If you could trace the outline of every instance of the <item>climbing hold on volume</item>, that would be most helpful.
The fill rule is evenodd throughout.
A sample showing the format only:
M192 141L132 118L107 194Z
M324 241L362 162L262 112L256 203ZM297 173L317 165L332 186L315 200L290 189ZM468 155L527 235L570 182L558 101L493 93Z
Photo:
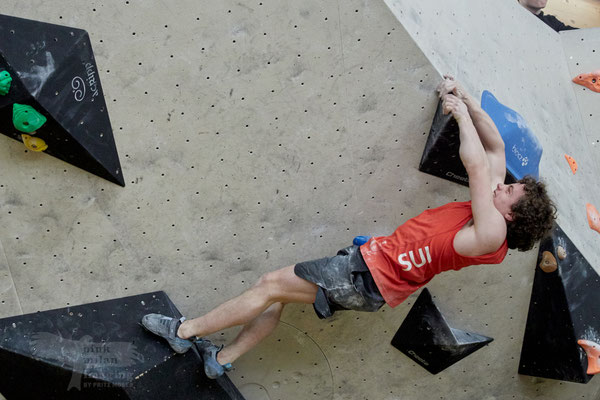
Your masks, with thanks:
M32 107L28 105L23 105L16 103L13 106L13 123L16 129L22 132L29 133L33 133L39 129L47 120L46 117L41 114Z
M600 70L591 73L581 74L573 78L572 81L577 84L581 85L591 90L596 92L600 92Z
M12 78L9 72L7 71L4 71L0 72L0 95L7 95L10 89Z
M27 149L37 152L41 152L47 150L48 146L43 139L31 136L26 134L22 134L22 139L24 144Z
M560 260L564 260L566 258L567 254L566 250L561 246L557 246L556 252L558 257Z
M542 270L547 273L549 273L553 272L557 270L558 266L556 259L552 253L548 251L544 251L542 254L542 259L539 265Z
M586 340L578 340L578 344L583 347L587 355L588 365L587 374L592 375L600 373L600 345L592 341Z

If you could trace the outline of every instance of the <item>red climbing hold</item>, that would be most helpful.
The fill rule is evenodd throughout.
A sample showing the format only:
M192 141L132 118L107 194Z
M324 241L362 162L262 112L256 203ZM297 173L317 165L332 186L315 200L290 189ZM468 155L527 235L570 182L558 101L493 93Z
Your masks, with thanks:
M592 375L600 373L600 345L592 341L586 340L578 340L578 344L583 347L586 352L588 360L588 365L587 374Z
M600 92L600 70L591 73L581 74L575 77L572 81L577 84L584 86L591 90L596 92Z
M593 205L588 203L587 205L586 203L588 221L590 228L600 233L600 214L597 210Z

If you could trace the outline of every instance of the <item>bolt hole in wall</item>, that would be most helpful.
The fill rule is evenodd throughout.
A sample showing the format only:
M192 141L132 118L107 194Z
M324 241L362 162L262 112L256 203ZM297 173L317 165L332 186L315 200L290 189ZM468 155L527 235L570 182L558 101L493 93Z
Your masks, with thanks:
M565 24L580 28L587 28L600 27L600 1L596 0L548 0L547 5L543 10L545 14L554 15Z

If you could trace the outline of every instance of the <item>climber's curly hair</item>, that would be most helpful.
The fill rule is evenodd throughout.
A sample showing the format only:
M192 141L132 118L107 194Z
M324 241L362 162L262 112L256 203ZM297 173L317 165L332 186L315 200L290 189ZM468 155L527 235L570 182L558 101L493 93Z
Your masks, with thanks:
M513 221L507 221L507 242L509 248L521 251L526 251L531 249L537 241L544 237L551 229L556 218L556 207L548 195L545 184L536 180L532 176L527 176L516 182L524 184L525 193L519 201L512 206Z

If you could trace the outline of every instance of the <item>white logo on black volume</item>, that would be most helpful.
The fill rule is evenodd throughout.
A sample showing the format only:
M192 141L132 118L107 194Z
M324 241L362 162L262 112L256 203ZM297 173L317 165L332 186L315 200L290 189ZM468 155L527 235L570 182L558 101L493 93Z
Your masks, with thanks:
M71 85L73 90L74 99L79 102L83 100L85 96L85 83L84 81L81 77L77 76L72 79Z
M415 358L422 363L427 366L429 366L429 363L422 358L417 355L413 350L409 350L408 353L409 354L413 356Z
M96 77L96 72L95 68L93 64L88 62L84 66L87 75L84 80L81 76L76 76L72 79L71 84L73 91L74 99L79 102L83 101L86 94L86 81L92 94L92 102L95 97L99 95L98 87L98 83Z
M446 171L446 176L457 179L464 182L469 182L468 177L465 177L457 175L450 171L448 171L447 173Z

